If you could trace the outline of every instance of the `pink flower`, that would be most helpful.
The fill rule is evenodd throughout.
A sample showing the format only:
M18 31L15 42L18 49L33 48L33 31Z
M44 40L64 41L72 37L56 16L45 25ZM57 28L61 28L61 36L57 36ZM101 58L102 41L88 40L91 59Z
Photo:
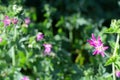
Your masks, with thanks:
M95 34L92 34L92 38L89 40L88 41L91 46L95 47L102 44L102 42L100 38L100 37L99 35L97 40L94 35Z
M43 44L44 48L45 48L44 53L46 55L50 55L51 50L52 46L51 44Z
M30 18L25 18L25 23L26 25L30 24L31 20L30 22Z
M94 53L93 51L93 55L100 54L101 54L102 58L103 57L106 55L104 53L107 48L108 50L108 46L104 46L99 36L97 40L94 35L95 34L92 34L92 38L89 40L88 41L91 46L95 48Z
M107 46L103 46L103 44L96 46L94 51L93 54L93 55L100 54L101 54L102 58L103 57L106 55L104 53L107 48L108 50L108 47Z
M17 24L18 20L17 18L12 18L11 20L13 24Z
M37 41L42 40L44 37L43 33L39 32L37 35Z
M0 36L0 42L2 42L2 38Z
M11 21L9 17L7 16L6 15L3 21L5 27L6 26L10 25Z
M120 71L116 71L115 73L117 77L120 77Z
M20 80L30 80L29 77L25 76Z

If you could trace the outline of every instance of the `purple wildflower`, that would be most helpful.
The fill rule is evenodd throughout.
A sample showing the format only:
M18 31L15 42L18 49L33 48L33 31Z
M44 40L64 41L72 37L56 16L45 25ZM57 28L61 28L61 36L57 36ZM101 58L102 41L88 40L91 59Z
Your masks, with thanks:
M30 18L25 18L25 23L26 25L30 24L31 20L30 22Z
M97 40L94 35L95 34L92 34L92 38L89 40L88 41L91 46L95 47L102 44L102 42L100 38L100 37L99 35Z
M5 27L6 26L10 25L11 21L9 17L7 16L6 15L3 21Z
M30 80L29 77L25 76L20 80Z
M101 54L102 57L106 56L104 54L104 53L107 48L108 50L108 47L107 46L103 46L103 44L96 46L94 51L93 54L93 55L100 54Z
M43 44L44 48L45 48L44 53L46 55L50 55L51 50L52 46L51 44Z
M102 57L106 56L104 54L104 53L107 48L108 50L108 46L104 46L100 38L100 35L97 40L94 35L95 34L92 34L92 38L89 40L88 41L91 46L95 48L94 53L93 51L93 55L100 54L101 54Z
M39 32L37 35L37 41L42 40L44 36L43 33Z
M116 71L115 73L117 77L120 77L120 71Z
M17 18L12 18L11 20L13 24L17 24L18 20Z

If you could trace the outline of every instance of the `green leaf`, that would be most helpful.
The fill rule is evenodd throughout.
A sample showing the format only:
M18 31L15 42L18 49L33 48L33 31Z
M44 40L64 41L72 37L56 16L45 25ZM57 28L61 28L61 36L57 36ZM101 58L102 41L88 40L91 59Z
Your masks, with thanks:
M117 28L117 20L113 19L112 21L111 19L111 25L109 25L113 28Z
M108 41L110 46L110 48L111 46L113 50L115 46L115 42L113 41Z
M115 64L116 68L120 70L120 64L119 66L120 62L118 61L116 61Z
M110 27L109 29L105 30L105 33L120 33L120 28L114 28Z
M0 42L0 46L6 45L7 43L7 41L6 40L2 40L4 41Z
M107 66L113 63L117 60L117 56L113 56L109 58L105 64L105 66Z
M19 40L19 43L26 41L29 39L29 36L25 37L24 37Z
M55 26L58 27L62 26L62 24L63 26L65 22L64 17L60 17L60 19Z
M23 66L25 65L26 61L26 57L24 52L19 50L17 51L18 53L18 66L24 67Z
M12 58L12 64L15 65L15 49L13 45L8 51L9 56Z
M111 23L110 28L105 31L105 33L120 33L120 20L115 20L115 19L111 21Z

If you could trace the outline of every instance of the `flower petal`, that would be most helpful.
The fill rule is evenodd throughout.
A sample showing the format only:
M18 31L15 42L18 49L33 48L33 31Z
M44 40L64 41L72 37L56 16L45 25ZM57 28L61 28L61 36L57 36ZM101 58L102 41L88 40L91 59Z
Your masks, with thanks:
M104 52L102 52L100 53L103 58L105 56Z
M98 54L98 50L96 50L93 52L93 56L94 55Z
M109 48L110 47L107 46L103 47L103 50L105 50Z
M96 40L96 39L93 33L92 34L92 40Z

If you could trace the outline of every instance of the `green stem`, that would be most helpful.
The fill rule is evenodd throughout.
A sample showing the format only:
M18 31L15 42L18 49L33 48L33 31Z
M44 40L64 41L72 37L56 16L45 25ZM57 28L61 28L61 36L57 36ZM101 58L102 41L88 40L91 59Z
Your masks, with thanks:
M15 25L14 27L14 40L16 40L17 34L17 29Z
M73 35L72 30L69 30L69 38L72 43L73 40Z
M12 48L12 54L11 52L12 56L12 65L15 66L15 56L14 49L14 45Z
M114 50L113 55L114 56L116 56L116 52L118 47L119 39L119 35L118 33L117 38ZM113 80L116 80L115 71L115 65L116 64L112 63L112 68L113 76Z
M12 56L12 65L15 66L15 50L14 52L15 48L14 50L15 46L13 46L12 49L12 54L11 52ZM16 27L14 25L14 38L13 38L15 42L16 40L16 36L17 36L16 32L17 34L16 29Z
M119 35L118 33L117 38L114 50L113 55L114 56L116 56L116 52L118 47L119 39Z
M112 68L113 76L113 80L116 80L115 73L115 66L113 62L112 64Z

